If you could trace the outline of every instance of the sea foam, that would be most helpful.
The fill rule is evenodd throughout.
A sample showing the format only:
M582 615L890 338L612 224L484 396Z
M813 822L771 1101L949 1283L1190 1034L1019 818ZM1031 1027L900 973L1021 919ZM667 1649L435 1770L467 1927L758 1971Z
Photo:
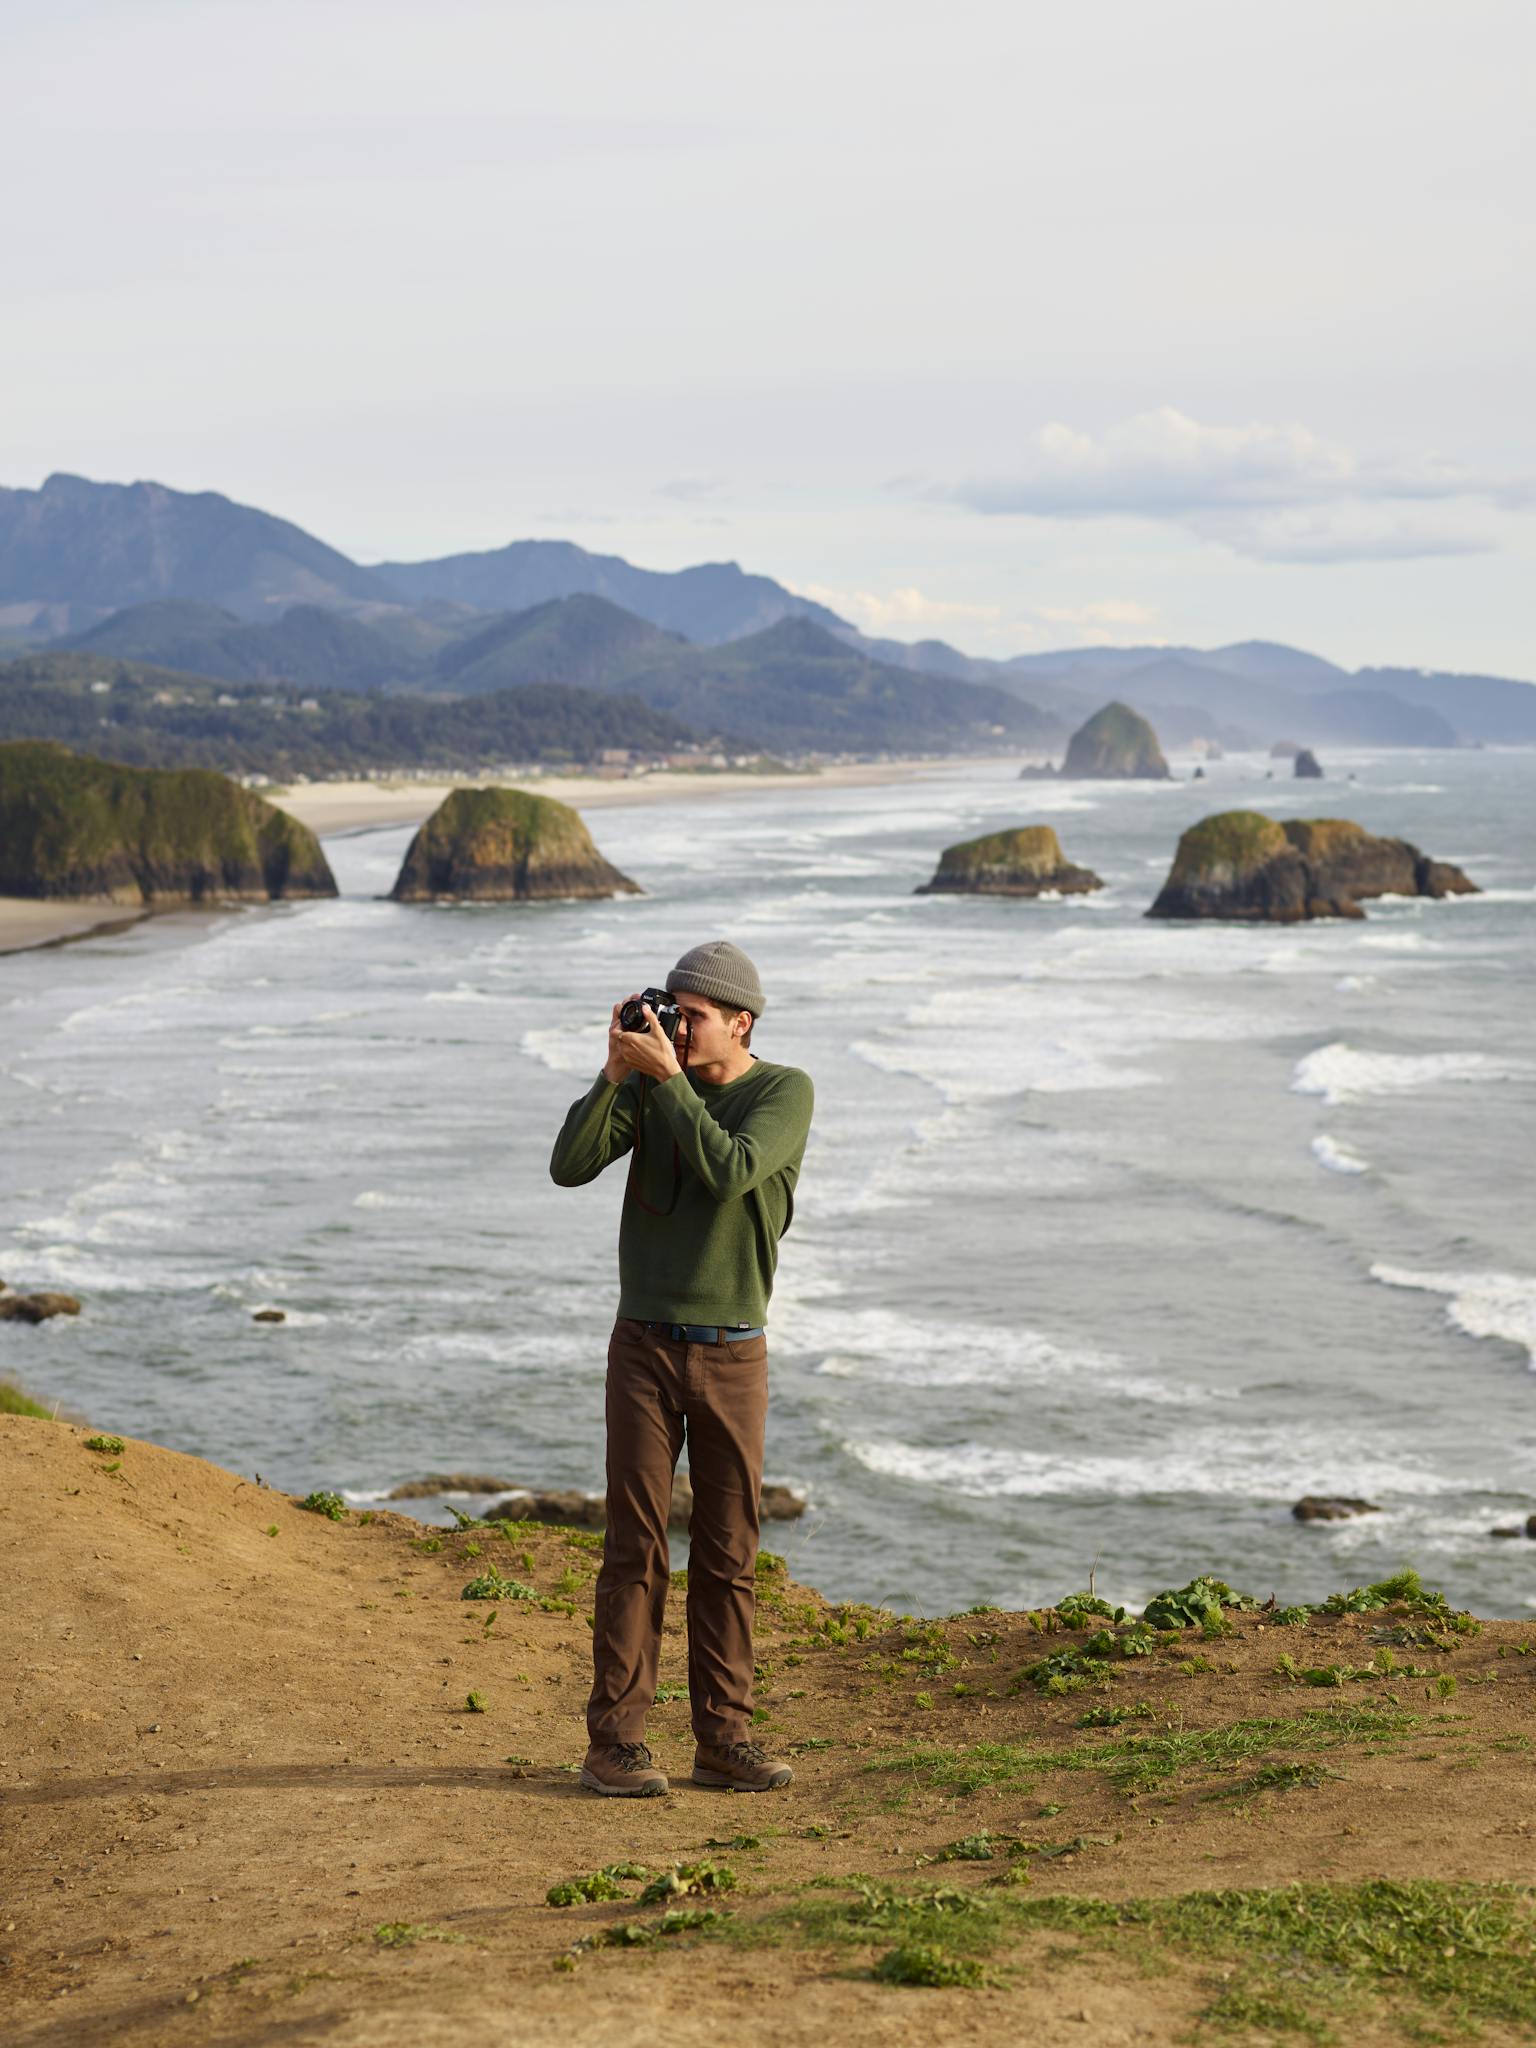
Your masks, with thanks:
M1462 1482L1433 1473L1407 1456L1395 1458L1344 1448L1324 1431L1310 1439L1297 1432L1289 1441L1271 1434L1244 1439L1215 1429L1184 1435L1173 1449L1134 1455L1075 1455L1064 1450L1031 1451L975 1442L940 1448L877 1438L847 1442L843 1448L865 1468L877 1474L976 1497L1093 1497L1139 1499L1187 1496L1282 1500L1315 1490L1324 1471L1330 1488L1373 1498L1382 1495L1432 1496L1461 1490Z
M1470 1082L1511 1079L1520 1068L1489 1055L1471 1052L1446 1052L1426 1054L1398 1054L1364 1050L1338 1040L1307 1055L1296 1066L1291 1086L1295 1092L1319 1096L1332 1107L1368 1098L1400 1094L1446 1082Z
M1370 1163L1334 1139L1331 1135L1324 1133L1312 1138L1311 1147L1313 1155L1321 1166L1332 1172L1347 1175L1359 1175L1370 1171Z
M1371 1266L1371 1277L1387 1285L1449 1296L1445 1319L1455 1328L1475 1338L1493 1338L1524 1347L1532 1367L1536 1370L1536 1276L1501 1273L1465 1273L1419 1272L1380 1263Z

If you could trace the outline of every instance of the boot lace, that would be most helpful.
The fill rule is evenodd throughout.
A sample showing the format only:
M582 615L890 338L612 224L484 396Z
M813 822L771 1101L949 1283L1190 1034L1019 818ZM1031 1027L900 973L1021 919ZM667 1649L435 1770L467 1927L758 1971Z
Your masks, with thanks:
M649 1768L652 1761L648 1746L640 1742L614 1744L610 1747L609 1754L611 1760L618 1769L628 1772Z
M725 1747L723 1753L732 1763L744 1766L758 1766L767 1762L767 1753L760 1743L750 1740L741 1740Z

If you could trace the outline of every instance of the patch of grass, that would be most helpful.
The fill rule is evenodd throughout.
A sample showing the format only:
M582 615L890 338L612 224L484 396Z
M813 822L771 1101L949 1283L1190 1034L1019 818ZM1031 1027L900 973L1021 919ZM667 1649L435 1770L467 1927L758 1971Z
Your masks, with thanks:
M1268 1616L1268 1625L1288 1628L1305 1627L1311 1621L1312 1610L1305 1606L1292 1605L1278 1608Z
M380 1924L374 1928L373 1937L376 1944L386 1948L402 1948L429 1941L434 1942L463 1943L464 1935L435 1926L398 1921Z
M483 1694L476 1690L472 1690L466 1696L463 1711L473 1714L485 1714L488 1710L488 1706Z
M1099 1771L1129 1797L1186 1778L1229 1770L1274 1751L1326 1749L1354 1741L1397 1740L1421 1726L1420 1717L1398 1709L1363 1706L1313 1711L1299 1716L1245 1719L1196 1730L1177 1725L1101 1743L1083 1743L1055 1751L993 1741L957 1748L918 1745L870 1760L863 1768L871 1772L904 1772L926 1787L971 1794L991 1785L1029 1786L1042 1776L1055 1771Z
M317 1490L311 1492L297 1504L302 1509L322 1516L335 1522L344 1521L347 1511L345 1504L339 1495L331 1491Z
M0 1413L40 1419L53 1419L52 1411L28 1395L13 1383L0 1381Z
M865 1882L849 1883L838 1895L809 1889L757 1916L737 1915L718 1931L736 1942L915 1947L970 1959L989 1957L1014 1938L1044 1930L1065 1933L1090 1947L1111 1946L1165 1970L1169 1953L1208 1971L1223 1966L1197 2024L1223 2033L1243 2027L1299 2033L1320 2041L1339 2038L1336 2022L1368 2016L1380 2026L1387 2014L1413 2032L1435 2021L1463 2033L1494 2022L1530 2034L1536 2026L1536 1891L1512 1885L1375 1880L1356 1884L1305 1883L1281 1888L1201 1892L1117 1902L1081 1895L1036 1895L945 1886L909 1895Z
M932 1944L902 1944L887 1952L875 1966L871 1974L877 1982L910 1986L975 1988L987 1984L988 1974L974 1958L954 1956Z
M1203 1796L1209 1800L1246 1799L1266 1790L1291 1790L1300 1787L1315 1788L1328 1779L1337 1778L1341 1775L1315 1763L1273 1762L1261 1766L1255 1771L1232 1785L1214 1789Z
M88 1451L109 1456L120 1456L126 1449L125 1441L120 1436L109 1434L98 1434L85 1439L84 1446Z

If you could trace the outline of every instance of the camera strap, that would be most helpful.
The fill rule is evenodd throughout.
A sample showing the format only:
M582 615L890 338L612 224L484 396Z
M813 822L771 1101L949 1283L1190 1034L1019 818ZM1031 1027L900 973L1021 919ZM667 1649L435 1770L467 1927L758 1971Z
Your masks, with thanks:
M640 1194L638 1182L641 1170L646 1114L648 1106L648 1077L641 1076L639 1080L635 1133L626 1185L626 1199L632 1199L647 1214L660 1217L670 1216L675 1210L680 1196L683 1168L680 1149L675 1136L672 1143L673 1163L673 1181L670 1199L664 1208L654 1207ZM683 1071L687 1071L689 1047L685 1045L681 1064Z

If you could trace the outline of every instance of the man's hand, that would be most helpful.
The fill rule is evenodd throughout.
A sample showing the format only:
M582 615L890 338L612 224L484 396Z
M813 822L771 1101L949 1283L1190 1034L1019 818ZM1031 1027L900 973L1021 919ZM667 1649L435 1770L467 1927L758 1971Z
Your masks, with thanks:
M603 1069L604 1077L616 1086L633 1071L661 1083L682 1071L673 1046L649 1006L643 1006L648 1028L643 1032L625 1032L620 1025L620 1004L613 1007L609 1035L609 1053ZM629 1001L639 1000L636 994Z

